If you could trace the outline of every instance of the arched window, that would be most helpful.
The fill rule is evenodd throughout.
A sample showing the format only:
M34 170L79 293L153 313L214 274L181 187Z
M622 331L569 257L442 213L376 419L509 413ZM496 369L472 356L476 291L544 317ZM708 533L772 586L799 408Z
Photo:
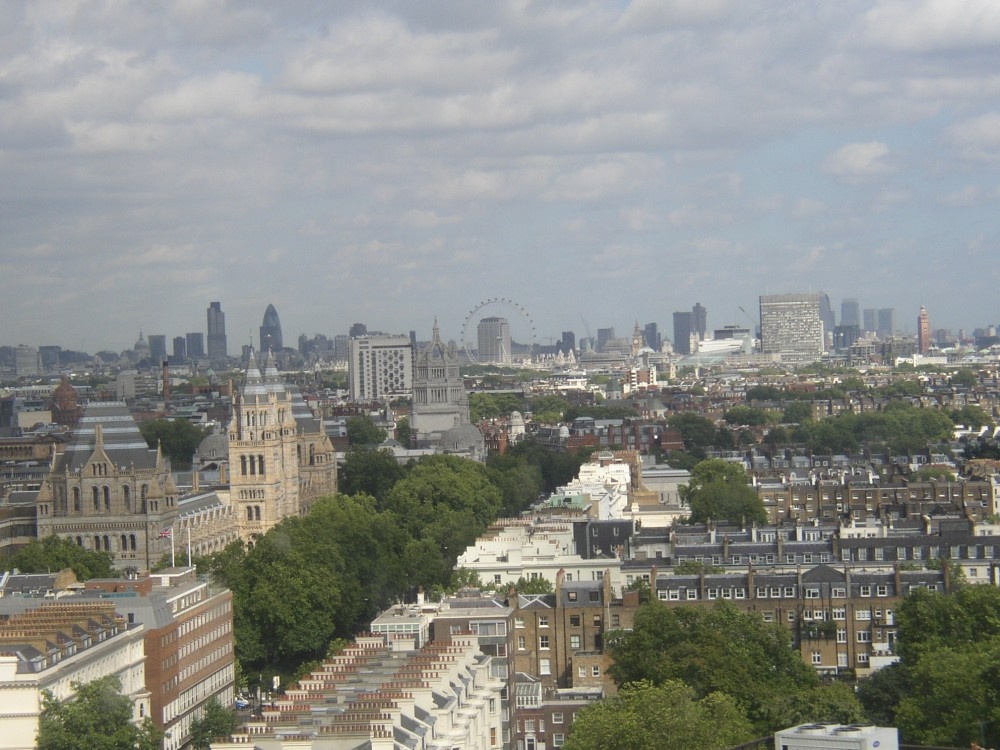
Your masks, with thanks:
M265 470L264 455L258 455L258 472L261 476L265 476Z
M144 502L148 497L149 485L144 483L141 487L141 498Z
M111 551L110 539L108 535L103 536L104 547L105 551Z
M312 444L310 444L309 449L309 465L311 466L315 465L315 446Z
M297 460L299 465L302 465L302 454L301 445L296 444L296 448L297 456Z
M261 511L260 506L255 506L255 520L260 521L261 519Z
M111 508L110 491L110 487L106 485L103 488L103 494L105 510L110 512Z
M83 540L81 536L77 536L76 538L76 542L77 546L82 547L83 547Z
M251 506L247 506L247 519L248 521L252 521L254 520L253 515L253 507Z
M129 511L131 510L131 494L129 485L124 485L122 489L123 499L124 505L126 510Z
M124 551L128 549L127 543L127 539L126 535L122 534L119 541L119 550Z
M249 471L250 475L256 475L257 471L256 470L256 460L254 456L249 456Z
M101 547L101 540L100 536L94 536L94 547L95 551L100 551Z
M94 486L92 489L93 509L96 512L100 510L100 492L98 487Z
M243 476L246 476L248 472L247 463L247 456L241 456L241 471Z
M73 494L73 506L75 512L81 512L82 509L81 504L81 491L79 487L73 487L72 496Z
M129 534L129 546L131 551L136 551L136 536L133 534Z

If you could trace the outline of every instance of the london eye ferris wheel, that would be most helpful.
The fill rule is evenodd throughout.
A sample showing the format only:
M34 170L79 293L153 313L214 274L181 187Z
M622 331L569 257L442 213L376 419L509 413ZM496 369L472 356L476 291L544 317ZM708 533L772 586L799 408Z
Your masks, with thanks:
M480 301L466 316L462 329L462 342L469 362L480 364L512 365L524 362L530 362L535 343L535 325L529 313L523 306L508 298L499 297Z

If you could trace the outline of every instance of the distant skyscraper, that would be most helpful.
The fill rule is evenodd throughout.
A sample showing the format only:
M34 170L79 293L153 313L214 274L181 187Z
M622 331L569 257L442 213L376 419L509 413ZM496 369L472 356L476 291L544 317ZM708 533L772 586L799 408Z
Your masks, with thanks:
M699 340L704 340L707 329L707 310L698 302L692 307L692 331L698 335Z
M187 359L186 348L186 338L182 336L173 337L173 357L175 360L182 361Z
M33 347L25 345L18 345L15 350L15 375L19 377L34 376L40 373L38 350Z
M167 357L166 335L161 335L153 334L148 337L149 352L149 356L153 363L158 367Z
M186 334L186 345L187 355L190 359L205 358L204 338L204 334L200 332L190 332Z
M276 310L273 304L269 304L265 311L262 324L259 330L260 351L264 353L281 350L283 346L283 341L280 321Z
M863 312L863 328L865 332L872 333L877 333L877 310L873 308L866 308Z
M821 358L824 348L823 324L820 315L820 299L818 294L789 294L760 296L761 344L762 352L780 354L783 361L793 363L809 363Z
M357 322L350 327L349 332L349 337L354 338L359 337L367 335L367 328L366 324Z
M644 338L646 346L656 351L660 351L661 339L658 329L657 323L653 322L645 324L644 331Z
M691 353L691 337L694 330L693 312L673 312L673 347L675 352L686 355Z
M597 331L597 351L604 351L607 343L615 338L615 332L613 327L608 328L599 328Z
M835 316L830 301L829 297L825 292L820 292L818 296L819 298L819 314L824 326L824 343L827 336L832 336L835 324Z
M218 362L225 361L228 357L225 323L225 315L221 309L221 303L213 300L207 310L207 355L209 359Z
M843 353L849 351L851 346L860 339L861 334L860 327L857 323L843 324L834 327L833 334L833 347L835 351Z
M486 317L481 320L477 327L477 338L478 348L477 357L480 362L508 363L512 362L511 351L511 338L509 322L505 317Z
M335 361L344 362L348 360L350 348L350 339L349 335L339 334L334 337L333 349Z
M878 310L877 327L878 334L880 338L887 338L893 335L896 331L895 316L895 312L894 308L883 308Z
M357 337L350 339L349 374L351 400L363 402L386 399L390 396L405 396L410 394L412 388L413 364L413 355L408 336L373 336Z
M563 331L561 335L560 349L563 353L567 353L576 349L576 337L574 332L570 331Z
M841 306L841 325L860 324L861 322L859 302L857 298L843 298Z
M930 350L931 344L931 324L929 319L929 315L925 307L921 306L918 316L917 327L917 337L918 353L925 354Z

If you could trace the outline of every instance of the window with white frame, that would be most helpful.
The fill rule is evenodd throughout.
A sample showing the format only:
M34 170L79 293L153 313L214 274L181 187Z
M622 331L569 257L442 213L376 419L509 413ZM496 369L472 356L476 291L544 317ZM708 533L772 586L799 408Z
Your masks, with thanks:
M847 643L847 629L837 629L836 634L836 643Z
M832 587L832 598L846 598L846 587L840 586Z
M871 611L868 609L859 609L855 611L855 619L858 621L866 621L871 619Z
M866 643L871 642L871 632L864 630L857 630L856 633L856 638L857 642L862 643Z
M822 665L822 656L821 652L817 651L811 651L811 663L814 665Z

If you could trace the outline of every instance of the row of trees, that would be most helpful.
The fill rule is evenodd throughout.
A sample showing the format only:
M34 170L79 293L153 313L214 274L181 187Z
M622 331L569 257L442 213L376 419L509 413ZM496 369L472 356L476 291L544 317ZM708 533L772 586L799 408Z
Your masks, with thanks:
M899 727L903 743L958 747L976 744L992 748L1000 744L1000 590L991 585L965 585L948 594L919 589L910 592L896 609L898 632L897 648L902 660L859 682L858 694L871 720L879 724Z
M803 662L800 655L790 645L788 633L779 623L765 623L759 615L741 611L726 601L711 608L673 607L654 600L639 606L632 630L608 633L607 645L614 662L610 672L621 688L618 696L582 710L575 721L565 747L569 750L611 750L640 747L673 748L728 748L790 725L811 721L855 722L864 720L864 711L848 685L841 683L822 683L814 670Z
M484 465L454 456L433 455L400 467L390 453L372 449L353 449L348 453L340 480L341 494L318 501L307 516L286 519L250 547L235 542L205 562L215 577L234 592L234 615L237 652L245 675L293 674L305 663L323 657L332 639L349 637L368 624L373 616L399 598L412 595L418 586L430 591L450 588L456 558L499 516L519 513L545 489L565 482L577 474L584 457L550 454L527 442Z

